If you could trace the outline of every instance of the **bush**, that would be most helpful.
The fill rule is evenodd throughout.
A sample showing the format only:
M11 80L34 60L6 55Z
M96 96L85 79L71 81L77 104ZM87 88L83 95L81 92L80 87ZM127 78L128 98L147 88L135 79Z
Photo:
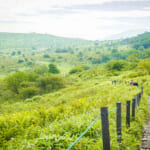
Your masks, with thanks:
M30 61L26 63L28 66L29 64L29 66L33 64L34 63Z
M4 69L6 67L3 65L1 65L1 69Z
M45 65L39 65L41 66L37 66L34 71L38 74L42 75L43 74L48 73L48 67Z
M78 65L76 66L70 70L69 74L72 74L84 71L84 70L88 70L90 68L88 66L82 65Z
M21 82L26 81L27 81L28 77L27 77L26 73L22 72L18 72L13 74L8 76L5 80L7 89L8 89L17 94L19 93L19 89Z
M38 88L34 87L26 87L28 88L24 88L20 89L19 94L22 98L27 99L25 98L30 98L38 94L39 90Z
M49 58L51 57L47 54L45 54L44 53L43 58Z
M42 76L37 79L37 84L40 88L42 93L43 92L47 92L62 88L63 86L64 88L64 80L61 76L51 75L53 74L50 74Z
M145 59L140 61L138 65L138 67L142 70L144 70L148 72L150 76L150 57L149 59Z
M23 63L25 61L23 60L18 60L18 63Z
M107 69L112 71L113 70L121 71L122 70L128 66L128 63L126 61L122 60L113 60L109 62L106 64Z
M49 64L49 72L55 74L61 73L60 72L58 68L57 68L55 64Z
M130 78L138 77L138 73L134 72L132 73L131 73L127 76Z

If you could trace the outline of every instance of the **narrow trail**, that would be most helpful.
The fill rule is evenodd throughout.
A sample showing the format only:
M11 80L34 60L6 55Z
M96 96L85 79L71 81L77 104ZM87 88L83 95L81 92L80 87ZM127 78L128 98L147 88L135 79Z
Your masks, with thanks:
M143 132L142 145L140 149L141 150L150 150L150 96L148 96L148 102L149 116L146 122L145 127Z

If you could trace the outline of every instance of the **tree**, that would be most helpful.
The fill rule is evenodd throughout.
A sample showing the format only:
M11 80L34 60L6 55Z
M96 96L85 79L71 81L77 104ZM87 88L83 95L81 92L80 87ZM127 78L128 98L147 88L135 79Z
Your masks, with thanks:
M11 56L15 56L16 54L16 52L14 50L11 54Z
M45 92L49 92L50 90L54 90L64 87L64 80L61 76L49 74L45 74L47 75L44 75L38 78L37 80L37 84L40 89L41 87L41 91L42 93Z
M51 57L47 54L45 54L44 53L43 58L49 58Z
M147 71L149 74L150 76L150 58L142 60L141 60L138 65L138 67L142 69Z
M17 54L20 55L21 55L21 51L18 51Z
M21 59L20 60L19 58L18 63L23 63L25 61Z
M61 73L60 72L58 68L57 68L55 64L49 64L49 72L55 74Z
M138 62L140 58L138 54L136 53L134 54L129 55L127 59L129 59L127 60L133 63L137 63Z
M126 67L127 66L127 62L123 60L113 60L109 62L108 62L106 66L108 70L115 70L120 71Z
M84 71L84 70L88 70L90 68L88 66L82 65L78 65L74 67L70 70L69 74L72 74Z
M27 75L23 72L18 72L16 73L15 73L11 75L8 76L5 80L6 84L8 89L17 94L19 93L19 89L21 82L28 80L27 79Z
M34 71L38 74L42 75L43 74L48 73L48 67L45 65L39 65L41 66L37 66Z
M38 94L39 90L38 88L34 87L28 87L20 89L19 94L22 98L27 99L25 98L30 98Z

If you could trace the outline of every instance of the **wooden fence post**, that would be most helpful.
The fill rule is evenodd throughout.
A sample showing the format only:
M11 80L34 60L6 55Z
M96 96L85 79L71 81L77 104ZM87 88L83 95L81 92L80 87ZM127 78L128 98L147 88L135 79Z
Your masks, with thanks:
M117 120L116 118L117 130L117 141L120 143L122 139L121 136L122 135L121 132L121 102L117 102L117 107L116 116Z
M141 93L143 97L143 87L141 87Z
M139 98L139 92L137 95L137 103L139 107L140 96Z
M135 100L135 107L139 106L138 105L137 99L137 95L134 96Z
M130 102L131 101L127 100L126 113L126 123L127 127L130 127Z
M109 127L108 112L108 107L101 107L101 116L102 130L103 145L103 150L110 150L110 140L109 131Z
M132 102L132 117L134 120L135 116L135 99L133 99Z

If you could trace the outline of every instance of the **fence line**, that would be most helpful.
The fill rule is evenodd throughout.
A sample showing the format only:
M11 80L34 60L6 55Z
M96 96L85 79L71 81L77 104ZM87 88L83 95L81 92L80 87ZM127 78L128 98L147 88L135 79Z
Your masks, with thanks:
M108 107L101 107L100 111L102 112L96 117L96 118L86 129L71 145L66 149L69 150L84 136L87 132L97 121L101 116L102 130L102 134L103 146L103 150L110 150L110 142L109 127L109 123L108 114L116 110L116 117L117 135L117 140L119 144L122 140L122 136L121 121L121 108L127 107L126 108L126 127L130 128L130 115L132 112L132 118L134 121L135 115L135 108L139 106L140 101L143 94L143 87L141 87L141 92L134 96L133 100L132 98L132 103L130 103L130 100L127 100L125 105L121 106L121 102L117 102L115 108L109 111L108 112ZM130 106L132 110L130 114ZM131 104L132 106L129 105Z
M101 116L101 114L99 114L96 118L87 128L74 142L69 146L67 150L70 150L80 139L88 130L92 127Z

